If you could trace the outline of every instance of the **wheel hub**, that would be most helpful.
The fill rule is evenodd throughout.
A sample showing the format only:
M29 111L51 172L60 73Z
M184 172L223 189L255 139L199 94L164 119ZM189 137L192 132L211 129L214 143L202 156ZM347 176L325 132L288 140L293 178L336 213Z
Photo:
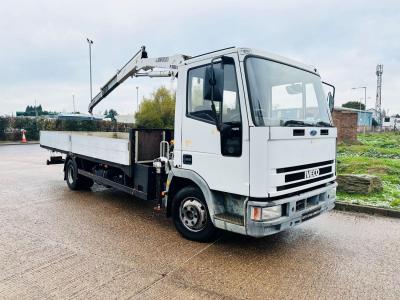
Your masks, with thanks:
M200 231L206 226L207 218L206 208L198 199L194 198L186 198L182 203L180 207L180 219L182 223L185 227L191 231L196 232Z

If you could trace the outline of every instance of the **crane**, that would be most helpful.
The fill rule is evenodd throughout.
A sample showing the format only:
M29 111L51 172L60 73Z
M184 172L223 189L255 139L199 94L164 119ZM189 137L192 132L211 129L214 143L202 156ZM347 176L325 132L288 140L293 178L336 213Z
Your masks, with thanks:
M170 77L175 78L177 75L178 65L189 58L190 56L178 54L178 55L164 57L148 58L146 47L142 46L140 50L102 87L101 87L100 91L91 101L88 108L89 113L92 113L94 107L112 92L116 88L128 78L131 77L145 77L143 76L152 77Z

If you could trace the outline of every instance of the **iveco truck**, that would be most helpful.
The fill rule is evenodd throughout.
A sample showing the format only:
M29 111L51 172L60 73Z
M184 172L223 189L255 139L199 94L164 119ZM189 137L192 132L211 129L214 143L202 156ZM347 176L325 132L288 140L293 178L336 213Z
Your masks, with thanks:
M249 48L228 48L196 56L180 55L165 57L149 58L143 46L100 90L89 105L89 113L103 99L129 77L171 77L177 80L174 130L152 129L133 129L128 133L107 132L57 132L41 131L40 143L43 148L65 154L64 177L70 190L90 189L94 183L121 190L143 200L155 201L155 207L165 212L166 216L171 217L179 233L188 239L202 241L212 239L220 229L255 237L264 237L293 227L330 210L334 207L336 191L336 140L337 132L333 125L331 115L334 98L334 87L330 84L325 87L317 68L273 54Z

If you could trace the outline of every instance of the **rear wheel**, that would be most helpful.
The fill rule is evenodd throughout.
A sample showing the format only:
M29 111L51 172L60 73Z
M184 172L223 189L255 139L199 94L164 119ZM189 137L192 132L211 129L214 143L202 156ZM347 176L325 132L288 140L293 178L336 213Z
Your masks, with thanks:
M67 186L72 190L89 189L94 183L92 179L83 176L78 174L78 169L75 161L71 159L67 162L66 167L66 169L65 167Z
M218 231L214 226L211 220L203 193L196 187L190 186L184 188L177 193L173 199L172 212L173 220L176 228L181 235L188 239L196 241L208 241L215 237Z

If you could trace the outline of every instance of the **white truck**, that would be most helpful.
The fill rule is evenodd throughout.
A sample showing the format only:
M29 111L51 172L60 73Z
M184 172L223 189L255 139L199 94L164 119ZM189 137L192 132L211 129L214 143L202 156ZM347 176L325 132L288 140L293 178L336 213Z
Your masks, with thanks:
M336 195L336 130L333 126L330 112L333 107L334 87L328 84L332 90L326 96L320 76L315 68L277 55L247 48L228 48L192 57L184 55L148 59L146 50L143 46L140 51L107 82L89 104L89 112L114 89L129 77L138 76L159 77L167 76L178 79L177 87L174 130L153 129L134 129L127 133L77 132L41 132L40 141L42 148L65 154L64 177L71 190L88 189L95 183L121 190L143 200L152 200L172 218L177 230L185 237L192 240L205 241L213 238L219 229L256 237L264 237L290 228L332 209Z

